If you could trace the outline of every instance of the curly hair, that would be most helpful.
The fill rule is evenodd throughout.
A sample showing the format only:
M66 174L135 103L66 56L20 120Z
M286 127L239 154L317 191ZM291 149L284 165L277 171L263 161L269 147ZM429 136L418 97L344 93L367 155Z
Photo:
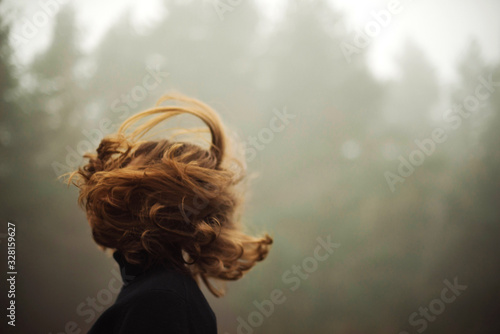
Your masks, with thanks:
M146 267L158 262L168 263L180 270L202 280L213 294L218 297L223 295L224 291L210 283L208 279L227 280L238 280L258 262L266 257L273 240L267 233L259 238L244 234L240 218L244 192L238 186L245 177L244 162L229 151L230 143L218 114L204 103L180 94L169 94L161 98L154 107L132 116L123 122L116 133L103 137L96 153L84 153L89 162L70 173L67 183L76 185L79 189L79 205L85 210L95 242L104 250L108 249L120 251L128 262ZM170 117L188 113L204 121L211 135L210 146L206 149L194 143L163 139L155 141L145 140L144 134ZM162 106L165 101L173 102L174 105Z

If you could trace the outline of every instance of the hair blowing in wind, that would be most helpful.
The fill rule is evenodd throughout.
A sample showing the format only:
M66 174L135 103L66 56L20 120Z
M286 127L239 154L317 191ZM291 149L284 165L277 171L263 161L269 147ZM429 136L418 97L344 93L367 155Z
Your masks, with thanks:
M109 249L121 251L128 262L145 266L160 262L169 263L180 270L191 274L196 279L200 278L214 295L221 296L225 292L209 282L210 278L221 280L238 280L258 262L267 256L272 240L270 236L255 237L245 234L240 221L244 190L240 186L245 176L245 164L232 153L229 140L218 114L207 105L195 99L178 94L170 94L162 97L154 107L136 114L125 120L116 133L102 139L96 153L85 153L88 163L69 174L68 184L73 183L79 188L79 203L86 212L94 240L104 250ZM183 114L189 114L202 120L211 134L211 141L208 148L186 141L177 141L172 139L146 140L145 136L154 128L173 117Z

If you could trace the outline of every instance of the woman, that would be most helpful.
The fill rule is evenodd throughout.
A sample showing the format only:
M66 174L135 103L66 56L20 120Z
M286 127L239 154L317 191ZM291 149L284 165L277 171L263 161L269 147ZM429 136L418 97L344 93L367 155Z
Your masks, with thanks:
M107 136L101 141L96 154L84 154L89 160L87 164L70 174L69 183L74 183L79 189L79 204L85 209L95 242L104 250L110 249L120 267L124 284L114 304L101 315L88 333L101 333L217 333L216 317L198 286L200 279L216 297L225 293L208 280L237 280L267 255L272 239L266 233L261 239L244 234L239 223L242 200L241 185L243 178L244 165L231 152L230 144L217 113L202 102L180 95L170 95L162 97L155 107L132 116L121 125L116 134ZM203 120L211 135L211 140L207 148L193 142L168 139L146 140L145 135L154 127L173 117L182 114L189 114ZM174 105L160 106L165 101L174 102Z

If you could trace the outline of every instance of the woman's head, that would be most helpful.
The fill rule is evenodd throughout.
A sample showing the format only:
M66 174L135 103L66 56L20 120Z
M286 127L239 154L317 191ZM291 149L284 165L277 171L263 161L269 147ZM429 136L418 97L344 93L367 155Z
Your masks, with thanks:
M222 124L216 112L202 102L180 95L169 95L162 98L155 107L137 114L126 120L115 134L106 136L101 142L96 153L87 153L88 163L71 174L68 183L76 179L75 185L80 189L79 203L86 211L94 240L104 249L120 250L128 262L148 266L155 262L167 262L182 270L190 271L195 277L201 277L211 292L218 296L223 294L209 283L208 279L236 280L267 255L272 240L267 234L260 239L244 234L239 223L242 194L238 186L244 178L244 166L229 150L230 146ZM145 140L145 135L154 127L172 117L182 114L191 114L204 122L211 134L211 141L208 149L191 142L169 139ZM167 100L173 101L175 105L159 106Z

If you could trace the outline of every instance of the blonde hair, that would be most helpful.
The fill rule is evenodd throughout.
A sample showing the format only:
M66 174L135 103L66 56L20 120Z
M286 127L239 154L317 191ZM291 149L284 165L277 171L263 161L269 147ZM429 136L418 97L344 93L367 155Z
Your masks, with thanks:
M225 292L211 284L207 279L236 280L267 256L272 240L268 234L258 238L243 233L240 221L243 192L236 187L245 177L244 163L229 150L229 141L222 123L217 113L207 105L195 99L178 94L170 94L162 97L154 107L136 114L125 120L116 133L102 139L96 153L87 153L83 156L89 159L87 164L70 173L67 182L75 184L79 189L78 203L86 212L95 242L104 250L109 248L120 251L128 262L148 267L157 262L170 263L180 270L190 273L196 279L200 278L215 296L222 296ZM173 117L182 114L190 114L203 121L211 134L210 148L206 149L193 143L163 139L155 141L143 140L144 136L154 127ZM165 101L173 102L177 105L160 106ZM142 124L137 122L153 116Z

